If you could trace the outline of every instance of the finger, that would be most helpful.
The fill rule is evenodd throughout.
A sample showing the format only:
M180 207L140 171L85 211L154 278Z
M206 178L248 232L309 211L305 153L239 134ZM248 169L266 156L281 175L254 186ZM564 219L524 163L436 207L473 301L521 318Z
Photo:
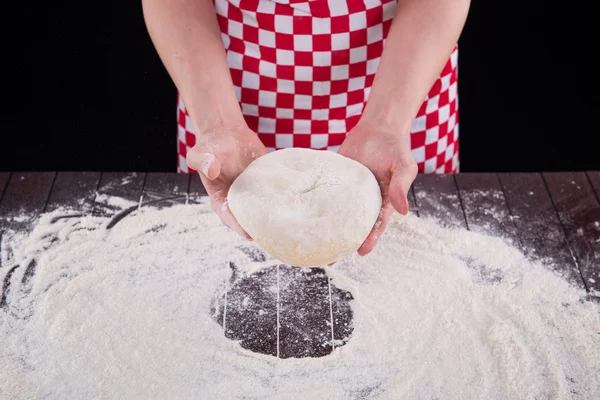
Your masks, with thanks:
M236 232L246 239L252 241L251 237L241 226L230 211L226 211L219 215L222 222Z
M224 202L220 197L216 197L211 199L211 207L213 210L219 217L224 224L248 240L252 240L251 236L244 230L236 219L231 211L228 206L226 200Z
M195 170L199 171L210 180L214 180L220 175L221 169L221 164L218 158L214 155L210 153L200 151L193 148L187 154L186 161L189 167Z
M358 254L361 256L364 256L368 254L373 250L379 239L385 230L389 219L393 212L393 208L389 202L382 209L379 218L372 229L370 233L361 246L358 250Z
M407 197L414 178L411 173L407 173L404 171L397 170L393 173L389 188L389 195L390 201L394 209L399 213L403 215L407 215L409 211L409 205Z

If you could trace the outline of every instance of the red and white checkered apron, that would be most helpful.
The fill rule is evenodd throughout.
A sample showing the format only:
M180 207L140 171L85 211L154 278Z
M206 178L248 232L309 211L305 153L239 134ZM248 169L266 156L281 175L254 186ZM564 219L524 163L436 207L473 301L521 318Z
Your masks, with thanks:
M291 147L301 147L337 151L349 130L353 128L361 116L369 94L396 8L396 0L215 0L215 6L236 95L249 128L256 132L269 151ZM458 142L457 47L451 56L421 107L412 126L410 140L412 152L421 173L453 173L458 171ZM195 143L194 127L179 95L178 108L178 173L196 172L186 165L186 153Z

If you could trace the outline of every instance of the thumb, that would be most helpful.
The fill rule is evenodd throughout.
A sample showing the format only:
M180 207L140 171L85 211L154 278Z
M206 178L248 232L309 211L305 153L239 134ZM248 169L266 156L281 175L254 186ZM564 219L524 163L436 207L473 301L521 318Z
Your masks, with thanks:
M220 161L216 158L214 154L205 152L192 148L187 154L186 161L189 167L195 170L199 171L210 180L214 180L220 175L221 167Z
M403 215L407 215L409 210L408 200L407 197L412 183L414 179L411 174L395 170L393 173L389 188L389 197L393 207L397 212Z

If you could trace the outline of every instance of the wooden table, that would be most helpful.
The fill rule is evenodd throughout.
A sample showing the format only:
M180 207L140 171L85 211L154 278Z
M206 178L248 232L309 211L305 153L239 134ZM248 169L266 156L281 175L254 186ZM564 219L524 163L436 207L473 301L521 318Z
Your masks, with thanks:
M592 297L600 291L600 171L582 172L520 173L462 173L455 175L418 175L409 197L412 211L421 217L434 217L446 226L460 227L506 237L532 258L552 261L555 268L569 280L588 291ZM323 269L302 269L282 265L261 271L250 279L233 280L226 299L229 305L226 319L223 299L215 299L215 320L222 325L226 336L240 341L241 345L251 350L284 358L327 355L352 332L351 294L334 287ZM65 206L84 213L113 217L114 224L128 212L101 201L102 194L121 197L143 205L158 204L163 205L198 202L206 193L197 176L167 173L73 172L0 172L0 245L6 229L27 229L36 215ZM278 308L273 299L263 298L265 291L260 289L274 278L286 283L278 297ZM233 305L249 294L255 295L254 302L261 307L261 318L256 318L257 312L244 313ZM6 296L12 271L20 266L3 266L0 256L0 268L12 268L1 283L0 310L7 307ZM23 280L32 278L35 272L35 262L27 267ZM31 217L12 220L6 217L23 213ZM323 346L323 337L332 337L331 346ZM248 254L249 257L264 257L260 254ZM281 322L278 330L275 321Z

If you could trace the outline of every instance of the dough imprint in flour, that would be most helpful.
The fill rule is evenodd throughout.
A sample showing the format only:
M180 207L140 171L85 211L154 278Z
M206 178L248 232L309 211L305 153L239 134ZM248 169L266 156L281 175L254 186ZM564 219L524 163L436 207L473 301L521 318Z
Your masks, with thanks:
M233 183L228 194L228 206L240 224L256 242L281 261L298 266L322 266L336 261L357 251L368 235L376 222L381 208L381 193L376 179L368 168L356 161L334 152L299 148L288 148L269 153L252 162Z

